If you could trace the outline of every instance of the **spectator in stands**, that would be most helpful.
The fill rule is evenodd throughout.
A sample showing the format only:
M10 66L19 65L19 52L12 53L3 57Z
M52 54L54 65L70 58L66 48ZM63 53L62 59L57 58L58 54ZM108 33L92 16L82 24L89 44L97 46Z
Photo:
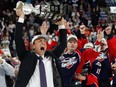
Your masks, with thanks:
M93 27L96 27L98 24L99 16L99 12L97 12L95 8L92 9L91 20L92 18L92 23Z
M81 46L83 49L84 46L88 41L86 36L85 35L86 26L82 24L83 25L80 25L78 30L73 32L81 42Z
M89 28L91 29L90 37L90 41L93 43L95 43L97 37L97 33L93 27Z

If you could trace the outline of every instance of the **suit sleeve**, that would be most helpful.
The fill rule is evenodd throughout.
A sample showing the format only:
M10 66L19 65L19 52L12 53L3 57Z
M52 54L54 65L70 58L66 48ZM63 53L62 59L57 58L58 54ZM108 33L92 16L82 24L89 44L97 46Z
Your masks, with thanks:
M22 37L23 27L23 23L21 23L17 22L16 25L15 38L16 48L17 54L20 60L22 60L23 57L26 51L26 50L23 38Z
M59 58L64 51L65 47L66 49L67 43L67 35L66 37L67 33L66 29L60 29L59 32L60 36L59 37L59 43L58 44L53 51L53 52L56 56L57 57Z

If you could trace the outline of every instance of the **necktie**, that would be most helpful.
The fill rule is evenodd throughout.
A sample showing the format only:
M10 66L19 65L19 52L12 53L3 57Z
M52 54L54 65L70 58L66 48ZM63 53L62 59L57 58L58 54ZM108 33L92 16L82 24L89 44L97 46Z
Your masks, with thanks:
M46 77L44 64L42 60L43 59L40 55L39 59L40 61L39 60L39 65L40 77L40 81L41 87L47 87Z

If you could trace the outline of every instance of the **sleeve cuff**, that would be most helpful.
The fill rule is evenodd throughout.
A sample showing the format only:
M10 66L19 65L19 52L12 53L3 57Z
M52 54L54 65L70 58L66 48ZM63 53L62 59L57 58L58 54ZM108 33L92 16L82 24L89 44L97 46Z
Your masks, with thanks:
M24 18L20 17L19 16L18 22L23 23L24 23Z
M59 24L58 29L65 29L65 25L60 25Z

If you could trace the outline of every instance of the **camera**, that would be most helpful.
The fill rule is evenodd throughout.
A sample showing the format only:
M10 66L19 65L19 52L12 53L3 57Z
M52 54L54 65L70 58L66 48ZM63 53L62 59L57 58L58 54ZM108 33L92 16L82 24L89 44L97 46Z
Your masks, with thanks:
M38 4L39 5L34 6L30 3L19 1L17 2L16 7L14 10L18 9L22 9L22 11L23 11L25 15L30 15L28 14L34 13L35 15L36 16L40 18L45 20L52 21L52 22L60 20L62 17L62 16L66 15L66 10L67 6L65 4L58 2L60 1L54 0L52 1L48 1L50 2L43 1Z

